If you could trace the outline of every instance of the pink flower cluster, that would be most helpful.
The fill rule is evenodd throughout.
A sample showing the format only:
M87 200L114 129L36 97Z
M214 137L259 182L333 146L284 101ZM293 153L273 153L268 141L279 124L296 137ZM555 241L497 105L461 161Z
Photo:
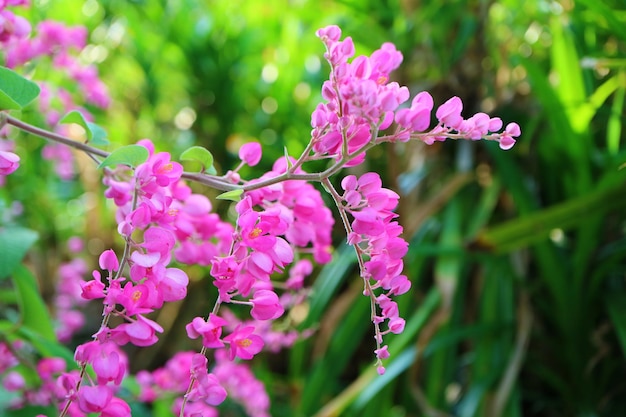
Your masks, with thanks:
M129 343L139 346L150 346L158 340L156 333L163 331L161 326L149 318L148 314L162 307L164 302L180 300L186 296L188 277L181 269L169 267L176 239L174 231L178 212L172 205L177 198L176 192L186 188L177 186L183 169L180 164L171 161L168 153L155 153L150 141L142 141L143 145L149 150L150 157L145 163L138 166L132 176L124 177L125 171L113 171L104 179L109 188L106 193L119 207L117 214L119 225L118 230L128 243L121 262L113 250L104 250L99 259L99 267L107 272L104 280L99 270L93 271L93 280L82 282L82 297L87 300L103 299L105 320L92 341L81 345L76 349L75 358L82 368L90 364L96 376L96 380L87 385L79 379L67 385L66 396L70 407L79 407L77 413L107 412L111 409L121 412L128 407L124 401L114 396L126 372L126 357L117 347ZM124 321L113 328L108 322L111 316L120 317ZM134 238L137 234L141 235L141 241ZM128 276L124 273L127 266Z
M140 388L139 400L150 403L158 399L172 398L172 411L173 415L179 415L184 401L181 396L185 394L194 377L193 387L186 397L190 400L185 404L184 416L190 416L201 415L206 417L217 416L218 412L215 406L223 401L227 395L244 406L248 414L253 417L263 417L268 416L269 398L262 383L255 378L247 365L230 361L224 351L217 351L215 357L215 365L211 374L207 373L206 358L202 355L192 352L179 352L166 362L164 366L151 372L141 371L136 375ZM192 372L180 372L191 368ZM203 400L196 398L201 396Z
M0 0L0 58L4 58L4 66L14 69L34 61L41 61L45 58L50 58L53 69L69 77L69 80L80 87L75 92L80 92L81 96L76 97L63 87L39 81L41 93L37 103L40 113L44 115L48 124L54 126L57 133L67 133L67 127L63 125L56 125L63 115L73 110L79 110L88 120L92 119L90 112L76 103L83 101L100 108L107 108L111 102L107 88L100 78L95 65L86 65L80 62L78 55L87 45L87 28L80 26L68 27L57 21L41 21L35 28L35 36L31 36L32 27L27 20L6 9L7 6L29 6L29 1L21 0ZM74 175L73 156L70 150L63 145L51 143L45 146L43 152L44 158L55 162L58 175L63 179L70 179ZM0 154L0 178L16 170L19 164L19 156L12 154Z
M376 173L367 173L358 178L353 175L346 176L341 183L344 192L342 196L343 204L342 209L349 213L353 219L348 236L348 242L356 247L358 253L365 257L361 273L366 282L365 294L373 298L381 314L373 315L377 348L376 353L379 364L379 373L385 372L380 361L388 356L386 346L382 347L383 335L390 333L400 334L404 329L405 320L399 316L398 306L391 297L406 293L412 287L410 282L403 273L403 258L408 249L408 244L401 236L403 228L394 219L398 216L393 211L397 205L399 197L396 193L383 187L380 176ZM387 330L381 331L379 325L387 322ZM373 291L379 289L383 290L378 296L374 296Z
M400 106L411 97L408 88L395 82L389 82L389 74L401 64L402 56L391 43L385 43L370 56L359 56L348 62L355 52L354 44L349 36L341 41L341 30L336 26L329 26L316 32L327 48L325 56L331 67L330 79L322 86L322 95L326 102L320 103L312 114L311 122L314 157L319 158L329 157L346 161L346 166L357 165L363 161L368 147L384 141L406 141L412 139L421 140L428 144L447 139L484 139L498 141L502 149L510 149L521 132L517 123L510 123L502 133L495 133L503 127L500 118L492 118L483 112L466 119L461 116L462 102L458 97L453 97L436 110L438 124L431 129L431 112L433 108L433 99L428 92L421 92L414 97L409 108ZM397 126L395 133L378 137L378 132L389 128L395 122Z

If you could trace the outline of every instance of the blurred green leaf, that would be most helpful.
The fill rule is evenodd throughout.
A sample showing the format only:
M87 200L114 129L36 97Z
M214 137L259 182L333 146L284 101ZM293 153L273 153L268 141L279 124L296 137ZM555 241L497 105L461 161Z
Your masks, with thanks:
M620 84L615 93L613 98L613 102L611 107L611 111L607 126L607 148L611 154L616 154L619 152L623 127L623 116L624 102L626 98L626 71L620 71L617 77L621 80Z
M115 150L99 164L98 168L120 165L125 165L134 168L143 163L149 158L149 152L145 147L138 145L126 145Z
M626 207L626 182L617 184L604 188L600 188L574 199L545 209L532 214L491 228L479 233L470 246L494 251L496 253L504 253L546 240L553 229L561 229L566 230L580 225L580 221L591 213L597 215Z
M38 85L13 71L5 67L0 67L0 110L20 110L34 100L40 94L40 89Z
M108 145L109 141L106 139L107 135L105 130L99 126L86 120L81 112L74 110L65 115L58 123L65 124L73 123L77 124L83 128L88 142L94 145Z
M42 338L49 341L55 340L54 328L51 321L49 312L40 294L36 279L28 269L24 266L20 265L13 273L13 283L18 295L18 300L21 324L36 332Z
M0 281L11 275L16 268L20 265L24 257L33 244L38 240L38 233L29 229L18 227L6 227L0 229Z

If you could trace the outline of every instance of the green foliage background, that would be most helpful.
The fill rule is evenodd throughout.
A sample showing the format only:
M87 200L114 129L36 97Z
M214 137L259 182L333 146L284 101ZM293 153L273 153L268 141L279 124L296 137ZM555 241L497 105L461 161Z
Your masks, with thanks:
M254 373L265 382L272 397L272 416L613 416L626 414L626 281L625 195L624 100L626 89L626 6L621 0L535 1L507 0L376 0L314 1L297 0L131 1L35 1L29 16L35 21L48 18L90 27L92 44L82 58L97 63L114 99L111 109L96 119L109 133L113 149L148 136L176 157L190 145L202 145L213 151L218 171L224 172L236 163L238 145L253 139L264 144L264 163L250 175L258 175L286 150L297 156L309 139L311 111L320 98L319 88L329 71L315 29L337 23L355 42L358 54L368 54L386 41L395 43L406 59L394 78L415 93L428 89L439 104L454 94L464 99L466 116L481 110L521 124L523 135L511 151L501 152L494 143L390 144L373 151L366 165L354 171L378 170L386 185L401 193L400 219L411 246L405 266L414 288L398 302L408 325L404 334L390 340L391 359L386 375L378 378L373 367L373 342L367 301L362 296L352 251L341 246L341 231L337 229L335 262L321 269L302 328L316 324L318 332L292 349L254 361ZM120 244L109 208L103 201L98 175L85 162L76 181L58 182L35 151L41 144L31 138L19 143L25 162L15 177L23 181L0 191L3 201L18 200L25 203L25 227L40 231L40 240L27 259L37 274L45 300L50 300L56 264L66 256L61 245L70 235L85 234L92 257L105 248ZM157 347L132 358L134 368L155 367L184 345L183 326L193 316L206 314L212 301L203 269L193 267L189 272L198 291L168 312L165 337ZM137 409L136 415L168 415L156 410ZM217 209L228 216L228 204L215 202ZM235 407L223 415L242 415Z

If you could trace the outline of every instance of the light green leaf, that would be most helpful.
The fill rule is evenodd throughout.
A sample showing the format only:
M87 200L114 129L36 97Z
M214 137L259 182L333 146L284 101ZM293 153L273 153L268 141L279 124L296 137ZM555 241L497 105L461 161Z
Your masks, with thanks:
M180 158L181 161L194 161L199 162L202 166L201 172L205 172L209 174L214 175L217 173L213 165L214 158L210 151L203 147L199 146L193 146L184 151L181 155Z
M11 275L16 268L21 262L27 252L38 238L38 234L34 231L29 229L17 227L9 227L0 229L0 281Z
M40 294L36 279L25 266L21 265L13 273L13 279L14 287L18 295L18 302L21 320L22 325L38 333L40 337L49 340L55 340L55 336L52 323L50 319L50 314Z
M0 110L20 110L34 100L40 94L40 89L38 85L9 69L4 67L0 67Z
M81 112L74 110L68 113L61 119L59 123L64 124L74 123L79 125L85 130L85 134L87 138L87 141L95 145L105 145L109 144L107 137L106 131L99 126L86 120Z
M126 165L134 168L143 163L148 159L149 155L148 151L145 147L138 145L128 145L119 148L114 151L99 164L98 168L102 168L110 166L122 165Z
M233 190L225 192L221 194L216 197L217 199L226 200L230 200L236 202L240 201L243 190L241 189L235 189L237 190Z

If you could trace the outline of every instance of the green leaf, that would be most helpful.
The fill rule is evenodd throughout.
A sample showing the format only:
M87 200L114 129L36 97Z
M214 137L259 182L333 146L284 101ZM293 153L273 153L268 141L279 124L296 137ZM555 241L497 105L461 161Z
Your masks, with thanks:
M9 227L0 229L0 281L11 275L16 268L21 262L27 252L38 238L38 234L34 231L29 229L17 227Z
M148 159L149 155L148 151L145 147L138 145L128 145L119 148L114 151L99 164L98 168L102 168L110 166L122 165L126 165L134 168L143 163Z
M609 294L606 301L609 313L613 326L616 331L620 345L622 350L622 354L626 357L626 294L622 293L614 294Z
M25 266L21 265L13 272L13 280L14 286L18 295L18 302L22 324L32 330L39 334L40 337L49 340L55 340L55 336L49 312L39 292L38 286L35 278Z
M40 89L37 84L21 76L8 68L0 67L0 110L20 110L34 100L40 94Z
M104 146L110 143L107 138L107 132L103 128L96 124L87 121L87 126L91 132L92 136L89 142L94 145L100 146Z
M74 352L67 347L55 340L50 340L42 338L38 331L26 326L21 326L16 333L20 337L27 341L44 357L57 357L65 360L68 369L77 369L78 367L74 359Z
M81 112L74 110L64 116L59 123L64 124L74 123L79 125L85 130L85 134L87 138L87 141L95 145L105 145L109 144L105 130L99 126L86 120Z
M217 196L216 198L222 200L230 200L236 202L240 201L243 190L241 189L235 189L237 190L233 190L225 192Z
M201 172L205 172L209 174L214 175L217 173L213 165L214 158L210 151L203 147L199 146L193 146L184 151L181 155L180 158L181 161L194 161L199 162L202 166Z

